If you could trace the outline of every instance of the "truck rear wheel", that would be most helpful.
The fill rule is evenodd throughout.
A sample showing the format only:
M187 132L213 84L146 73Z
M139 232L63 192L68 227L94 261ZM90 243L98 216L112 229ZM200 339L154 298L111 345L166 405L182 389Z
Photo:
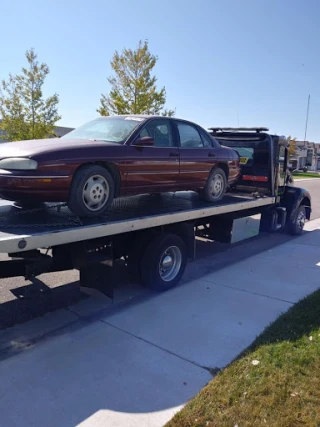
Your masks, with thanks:
M304 206L300 206L297 210L290 222L288 226L288 230L291 235L301 235L306 221L306 211Z
M179 282L184 272L187 261L187 248L182 238L174 234L164 234L156 237L148 244L141 259L140 268L142 282L150 289L161 292L171 289Z

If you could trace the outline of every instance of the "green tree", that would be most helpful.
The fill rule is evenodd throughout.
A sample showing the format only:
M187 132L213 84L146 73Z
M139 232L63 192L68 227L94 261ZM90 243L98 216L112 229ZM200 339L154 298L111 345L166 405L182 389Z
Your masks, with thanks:
M7 134L1 137L11 141L36 139L45 138L54 135L54 125L61 118L58 114L58 110L59 96L55 94L45 99L43 95L42 88L46 78L49 73L49 67L44 63L39 63L34 49L29 49L25 54L28 64L27 68L23 67L21 74L13 76L11 73L8 79L1 82L0 89L0 116L1 120L0 127Z
M290 157L294 157L296 154L297 149L296 144L296 138L297 137L293 138L290 136L288 136L287 139L289 142L290 143L288 152Z
M115 52L110 63L114 74L107 79L112 87L108 95L101 94L100 107L97 111L104 116L116 114L150 114L170 116L174 115L175 111L165 109L166 97L166 93L165 86L158 91L156 86L157 78L152 73L158 59L155 55L151 54L149 50L148 41L139 41L138 47L134 50L130 49L123 49L122 53Z

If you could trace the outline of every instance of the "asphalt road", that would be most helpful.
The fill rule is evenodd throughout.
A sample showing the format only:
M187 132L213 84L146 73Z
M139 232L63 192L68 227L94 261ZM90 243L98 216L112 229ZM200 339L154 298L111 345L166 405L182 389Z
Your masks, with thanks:
M312 200L312 219L320 218L320 178L315 178L317 179L303 181L299 181L295 183L295 186L304 188L310 192Z
M40 276L32 282L26 281L21 277L0 280L0 330L17 323L21 323L33 318L69 305L83 298L88 298L87 294L80 290L78 272L73 271L45 274ZM248 241L240 242L232 246L215 243L197 242L197 260L189 265L185 275L186 280L196 277L200 277L209 272L229 265L290 240L292 237L280 234L262 235ZM126 273L122 266L118 271L119 283L115 296L115 302L145 295L146 290L140 287L128 284ZM320 179L300 181L295 184L306 189L311 193L312 201L312 219L320 218Z

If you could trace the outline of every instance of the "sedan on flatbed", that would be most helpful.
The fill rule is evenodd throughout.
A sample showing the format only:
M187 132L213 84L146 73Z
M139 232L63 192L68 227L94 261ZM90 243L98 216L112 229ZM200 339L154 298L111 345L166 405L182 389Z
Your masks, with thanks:
M239 156L234 150L220 145L212 136L197 124L184 120L159 116L133 115L100 117L75 129L61 138L53 138L4 143L0 147L0 198L23 203L54 202L67 202L69 209L75 214L81 216L99 216L105 214L114 198L145 193L156 193L182 191L197 191L203 199L209 202L216 202L222 199L229 186L236 183L240 175Z

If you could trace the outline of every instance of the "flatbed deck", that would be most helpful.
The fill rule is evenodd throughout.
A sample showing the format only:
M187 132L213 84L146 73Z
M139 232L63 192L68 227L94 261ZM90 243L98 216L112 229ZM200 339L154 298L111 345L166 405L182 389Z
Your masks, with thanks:
M67 208L63 207L58 211L46 205L41 211L25 210L16 206L12 203L0 199L0 253L9 253L51 247L59 245L114 235L127 232L191 220L269 205L275 202L274 197L267 197L255 198L247 194L227 194L222 201L216 204L212 204L201 201L196 193L188 192L181 192L162 195L145 195L116 199L113 204L108 214L101 218L80 220L73 216Z

